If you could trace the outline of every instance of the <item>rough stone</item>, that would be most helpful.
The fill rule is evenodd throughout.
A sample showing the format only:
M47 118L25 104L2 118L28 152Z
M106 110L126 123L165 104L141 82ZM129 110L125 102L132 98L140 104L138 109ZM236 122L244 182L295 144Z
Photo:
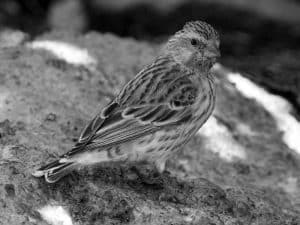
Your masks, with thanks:
M38 38L43 39L64 41L87 49L90 54L97 59L97 65L89 68L69 64L59 60L49 52L42 50L34 50L22 45L3 49L0 53L0 80L0 130L2 135L0 139L0 185L3 190L0 195L0 224L46 224L39 212L45 205L62 206L68 211L74 224L218 224L234 225L241 224L262 225L287 224L292 225L299 224L300 200L299 175L299 156L284 144L273 119L267 111L254 101L243 97L226 79L226 74L217 74L218 99L215 117L219 125L226 127L232 137L246 151L246 159L234 158L230 161L224 159L205 144L208 138L200 133L186 146L167 163L167 170L171 173L165 173L159 177L159 182L150 184L144 178L125 175L131 173L131 167L99 165L77 171L54 184L48 184L42 179L37 179L30 175L34 168L51 161L72 147L81 130L99 109L106 104L122 85L153 59L158 47L128 39L121 39L109 34L104 35L95 33L75 36L69 33L59 32L51 32ZM224 140L217 138L215 142Z

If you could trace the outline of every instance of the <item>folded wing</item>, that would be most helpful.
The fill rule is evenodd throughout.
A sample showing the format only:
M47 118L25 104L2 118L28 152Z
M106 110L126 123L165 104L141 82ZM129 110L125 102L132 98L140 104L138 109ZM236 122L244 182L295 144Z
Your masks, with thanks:
M64 155L64 157L70 157L78 152L104 148L110 146L132 141L148 134L163 129L167 126L174 126L187 121L191 118L192 114L191 106L194 103L198 90L188 78L188 74L180 74L177 66L170 66L169 62L164 59L160 59L157 68L160 70L154 70L155 66L150 66L139 74L127 85L115 100L102 110L102 112L93 119L84 130L81 135L78 142L72 150Z

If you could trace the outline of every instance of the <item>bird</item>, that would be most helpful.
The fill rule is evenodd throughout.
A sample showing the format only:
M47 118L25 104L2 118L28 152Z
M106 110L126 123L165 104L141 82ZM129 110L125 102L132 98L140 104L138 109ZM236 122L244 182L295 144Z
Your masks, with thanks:
M36 177L44 177L47 183L54 183L74 170L84 166L107 162L133 162L143 162L153 165L160 174L164 171L166 160L185 145L196 133L212 114L215 105L216 97L214 78L211 69L220 56L220 40L218 32L209 24L203 21L191 21L184 24L183 28L170 37L152 62L146 66L130 80L124 86L112 101L103 108L87 125L83 130L77 142L70 151L62 155L55 161L41 167L31 174Z

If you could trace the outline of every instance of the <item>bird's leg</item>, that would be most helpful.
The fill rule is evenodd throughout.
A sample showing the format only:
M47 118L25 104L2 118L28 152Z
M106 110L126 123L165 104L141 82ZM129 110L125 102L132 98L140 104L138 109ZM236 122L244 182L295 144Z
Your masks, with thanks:
M169 171L165 169L167 158L163 158L165 157L161 158L155 161L154 166L155 164L156 172L157 170L159 174L162 175L170 176L171 175Z
M163 180L165 176L169 177L170 175L170 173L169 172L165 170L166 160L168 159L165 157L161 157L163 158L156 159L154 163L146 163L140 164L138 168L134 168L136 169L136 172L139 177L144 183L151 184L159 184L163 183Z
M153 173L156 173L156 167L152 164L145 162L141 162L143 163L139 163L133 167L133 170L141 177L146 177Z
M137 175L140 180L144 183L153 185L161 183L161 171L163 171L164 167L162 167L160 163L159 165L161 166L159 168L157 166L155 162L155 164L144 162L140 163L138 163L134 166L131 169L131 171Z
M154 164L155 166L155 168L159 174L161 174L165 171L166 159L164 158L160 158L162 159L157 159Z

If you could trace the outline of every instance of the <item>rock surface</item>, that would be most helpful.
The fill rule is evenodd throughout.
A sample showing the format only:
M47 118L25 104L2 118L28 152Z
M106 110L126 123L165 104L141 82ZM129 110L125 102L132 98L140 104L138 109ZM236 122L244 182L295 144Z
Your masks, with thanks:
M91 168L83 168L55 184L47 184L44 180L32 177L31 173L36 167L53 160L59 155L69 150L83 127L109 100L125 82L137 73L141 68L152 60L158 47L128 39L121 39L109 34L90 33L84 36L53 32L39 37L40 40L62 41L87 50L93 59L81 63L75 60L64 60L71 54L64 54L48 46L48 50L40 50L32 43L0 49L0 187L0 224L59 224L48 219L63 214L65 219L61 224L168 224L238 225L242 224L265 225L300 224L300 156L293 150L288 148L284 142L273 117L268 111L254 100L246 98L228 81L226 72L220 69L216 72L218 92L217 108L214 116L191 142L168 162L167 169L171 174L166 173L161 176L148 178L134 177L130 167L98 165ZM72 56L85 60L79 53Z

